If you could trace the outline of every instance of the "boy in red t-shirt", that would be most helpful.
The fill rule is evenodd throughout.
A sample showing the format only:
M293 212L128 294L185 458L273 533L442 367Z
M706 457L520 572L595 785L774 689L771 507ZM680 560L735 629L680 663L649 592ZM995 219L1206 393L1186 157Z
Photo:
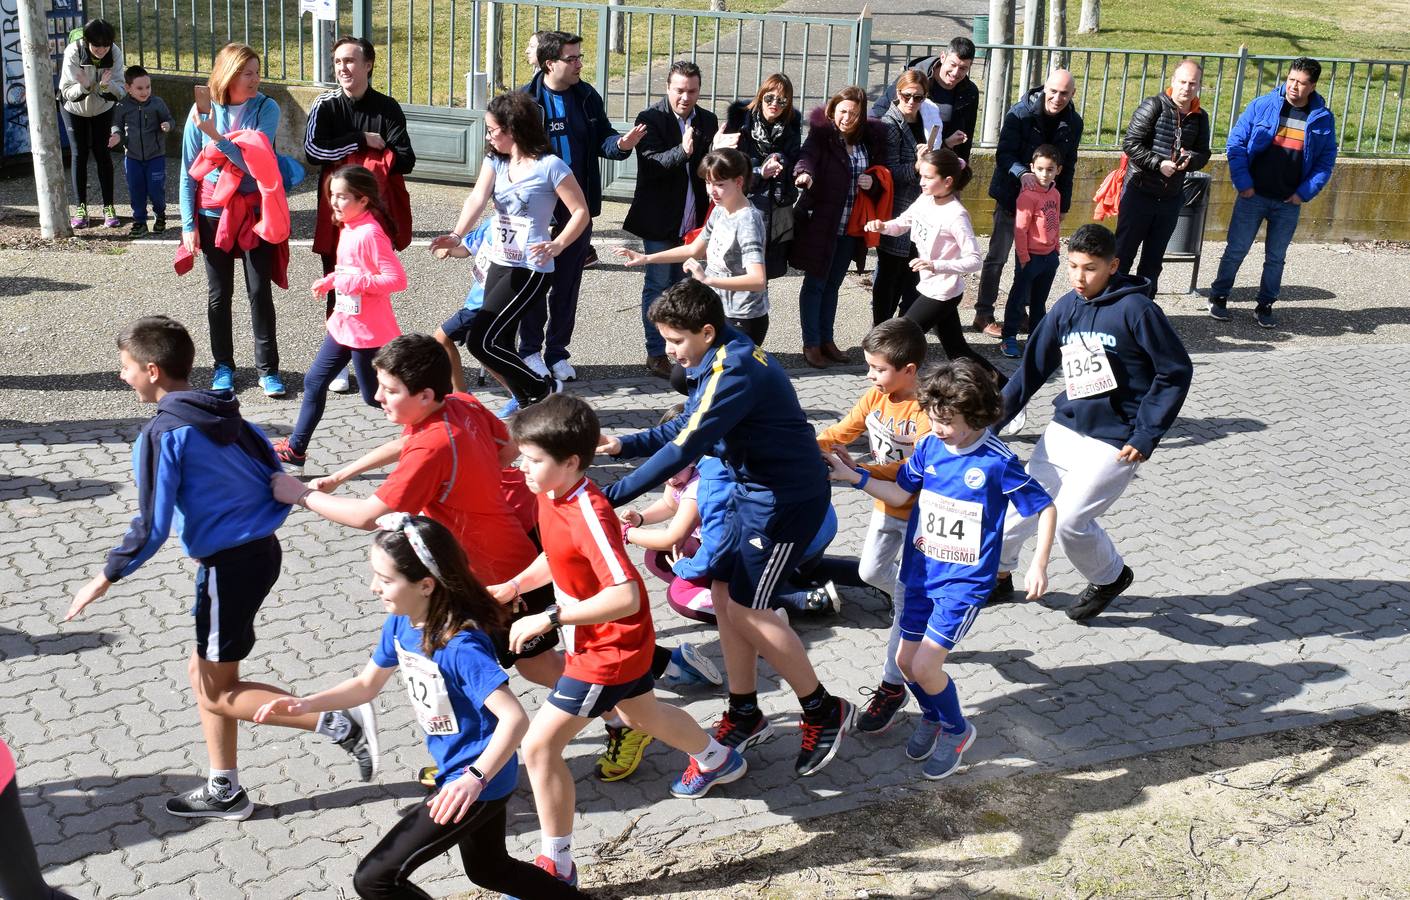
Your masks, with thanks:
M1052 144L1042 144L1034 151L1031 161L1032 180L1025 176L1025 183L1017 199L1014 223L1014 247L1017 260L1013 284L1007 300L1001 334L1001 352L1009 358L1020 358L1021 352L1017 336L1022 329L1032 334L1046 313L1046 303L1059 263L1058 255L1061 217L1061 196L1054 183L1062 171L1060 152ZM1026 330L1022 324L1027 317Z
M575 799L574 779L562 757L567 744L594 718L614 709L628 725L689 754L691 762L671 788L672 795L689 798L703 797L713 785L738 780L748 768L741 754L710 737L685 711L656 702L652 672L654 634L644 582L626 554L619 522L609 502L584 474L596 454L600 428L592 408L579 398L556 394L518 413L511 423L511 435L523 457L527 483L538 496L540 535L544 551L533 563L508 582L489 587L492 594L505 603L522 591L551 585L560 602L512 624L509 645L514 650L557 628L564 632L566 655L563 675L533 721L522 745L540 822L543 850L536 863L571 884L578 880L570 849Z

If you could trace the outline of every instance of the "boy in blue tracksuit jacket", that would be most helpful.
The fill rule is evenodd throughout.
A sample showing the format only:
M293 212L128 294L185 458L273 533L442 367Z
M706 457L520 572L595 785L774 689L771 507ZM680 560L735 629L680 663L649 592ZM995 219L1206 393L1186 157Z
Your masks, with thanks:
M269 441L259 429L243 420L232 391L192 391L188 385L195 347L182 324L163 315L139 319L118 338L122 380L133 388L142 402L157 404L157 413L143 428L132 451L140 507L121 545L111 551L103 571L77 592L65 619L70 619L153 556L176 526L185 552L198 560L194 608L196 642L189 669L207 744L211 770L205 786L167 801L167 811L179 817L248 818L254 807L239 782L236 761L237 721L250 721L262 704L285 693L269 686L239 680L239 663L254 649L254 617L278 578L282 554L276 535L290 508L274 499L269 479L282 470ZM326 734L355 756L367 781L375 764L375 725L368 705L355 711L275 717L268 722Z
M1090 583L1067 612L1072 619L1085 622L1103 611L1132 581L1134 575L1096 519L1118 499L1176 419L1190 387L1193 367L1180 339L1159 307L1146 294L1148 279L1119 274L1114 235L1102 225L1088 224L1076 230L1069 243L1068 274L1074 289L1060 299L1031 335L1019 367L1003 390L1005 414L999 428L1015 417L1055 371L1061 370L1066 389L1055 398L1052 420L1035 449L1026 469L1056 501L1058 540L1070 562ZM1036 532L1037 516L1011 516L1006 520L998 581L989 602L1007 600L1013 596L1012 572L1023 543Z
M814 773L831 761L856 715L851 703L833 696L821 685L797 635L768 608L771 596L796 568L831 505L826 468L790 380L780 365L741 333L727 327L719 295L690 278L673 285L653 303L647 313L666 342L667 351L686 367L691 390L682 415L656 428L619 438L604 438L601 450L619 457L651 456L640 468L603 491L614 506L625 504L707 453L725 461L735 480L724 544L714 556L712 594L729 680L729 707L717 728L716 739L741 751L772 736L772 727L757 704L757 657L762 654L797 694L803 709L802 746L794 769L800 776Z
M1238 195L1230 219L1226 247L1210 290L1209 311L1213 318L1228 322L1227 301L1240 267L1261 225L1266 219L1265 259L1256 300L1256 322L1267 329L1278 326L1271 307L1279 296L1286 252L1296 230L1302 205L1312 200L1328 183L1338 152L1334 116L1315 88L1322 68L1316 60L1303 57L1293 60L1284 84L1249 103L1233 127L1227 142L1228 169Z

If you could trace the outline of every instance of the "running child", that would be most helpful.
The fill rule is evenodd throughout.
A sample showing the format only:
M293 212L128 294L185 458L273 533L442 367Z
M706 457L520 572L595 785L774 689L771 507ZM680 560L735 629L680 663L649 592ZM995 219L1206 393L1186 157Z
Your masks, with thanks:
M463 307L437 328L434 336L444 349L451 361L452 389L457 393L468 392L457 344L464 344L469 332L469 326L484 301L484 281L490 263L489 220L484 220L469 231L459 245L434 252L437 259L451 258L472 258L471 283Z
M391 306L390 294L407 288L407 276L392 243L396 227L382 199L376 175L362 166L346 166L337 170L328 181L329 200L335 222L340 226L335 270L314 282L310 289L314 299L323 299L330 289L335 292L334 306L326 321L327 335L306 376L299 416L292 434L274 445L281 462L303 467L310 439L324 412L330 385L352 360L361 394L367 406L380 407L372 361L380 348L401 333Z
M614 709L628 725L690 755L690 763L669 791L680 798L702 798L713 786L738 780L748 769L743 756L705 733L687 712L657 702L651 668L655 644L649 602L642 579L625 552L615 514L601 492L585 475L601 438L597 416L583 400L560 393L518 413L511 421L511 434L520 451L529 486L538 495L540 529L544 552L512 581L489 588L502 603L520 591L551 585L561 602L511 625L510 646L515 649L553 629L563 629L567 654L563 674L531 725L523 746L541 827L543 852L536 863L563 880L576 885L577 873L571 853L575 795L573 777L562 757L566 746L593 718Z
M865 335L862 346L872 386L841 421L818 434L817 441L824 454L835 451L850 464L845 447L864 433L867 437L871 460L860 467L873 478L894 482L898 468L913 454L917 440L930 432L930 422L918 398L918 369L925 359L927 347L924 331L913 321L902 316L882 322ZM879 687L870 693L870 700L858 719L858 731L879 734L889 728L906 702L905 680L896 662L900 642L904 595L899 579L901 552L914 503L910 501L893 506L876 500L859 559L859 572L864 581L891 597L894 613Z
M130 237L139 238L148 234L147 221L149 201L154 215L153 234L161 234L165 231L166 199L166 140L175 120L162 98L153 96L150 76L145 68L135 64L124 69L126 95L115 105L108 147L113 148L121 144L124 149L124 173L129 192L133 221L130 231Z
M1017 337L1027 319L1026 331L1031 334L1046 313L1046 303L1059 262L1058 253L1061 219L1061 196L1054 182L1062 171L1060 150L1050 144L1042 144L1033 152L1031 170L1037 181L1021 189L1017 199L1014 223L1014 245L1017 262L1013 283L1007 299L1001 334L1001 351L1006 357L1017 358L1022 356Z
M958 196L974 174L965 161L947 147L921 153L917 161L921 195L898 217L887 221L873 220L865 224L865 230L896 236L910 231L918 255L909 265L921 275L917 288L920 294L904 314L926 331L934 330L948 359L970 358L987 371L1002 385L1006 377L967 344L958 311L964 288L964 275L981 270L982 260L969 216Z
M920 401L930 420L930 433L919 441L912 456L896 471L894 483L872 477L866 469L849 467L839 455L830 454L831 478L848 483L895 507L913 500L919 502L908 523L901 573L906 592L900 618L901 643L895 659L923 713L905 749L910 760L925 760L922 771L926 778L941 779L954 772L976 736L975 726L964 718L954 682L943 669L948 654L968 633L994 585L1008 506L1011 502L1020 515L1033 517L1041 532L1027 581L1029 599L1040 598L1046 589L1046 570L1057 516L1051 498L1023 469L1021 462L988 428L1004 411L993 379L981 367L962 359L941 366L926 377L920 389Z
M1148 278L1118 274L1115 237L1105 226L1089 224L1077 229L1068 242L1067 273L1072 288L1032 332L1019 367L1003 393L1005 419L1017 416L1054 371L1061 369L1066 388L1054 398L1053 418L1033 451L1027 470L1057 501L1057 539L1070 562L1089 583L1067 612L1070 618L1084 622L1098 615L1132 583L1134 575L1097 519L1117 501L1176 419L1191 386L1192 364L1179 336L1159 306L1147 296ZM1012 571L1023 543L1032 535L1036 524L1027 517L1013 517L1006 523L1001 570L992 598L999 602L1013 596Z
M184 552L198 561L194 610L196 640L188 667L211 767L205 785L166 802L167 812L182 817L248 818L255 809L237 775L238 721L252 721L261 706L288 693L265 684L240 680L240 664L254 649L256 615L279 577L282 551L275 533L288 515L289 506L272 496L269 481L282 469L265 434L240 417L239 404L231 391L193 390L188 382L196 350L183 325L163 315L138 319L117 338L122 378L142 402L157 404L157 413L142 429L132 453L140 507L121 545L110 552L104 569L75 594L64 621L69 621L153 556L177 523ZM355 758L363 781L369 781L379 766L376 720L370 704L325 712L266 717L266 723L316 732L335 742Z
M686 274L718 293L724 305L726 321L761 347L769 327L765 247L767 235L762 212L750 202L747 192L751 175L749 158L733 147L711 150L701 161L699 169L714 208L694 240L681 246L649 254L621 247L616 251L631 267L659 263L682 263Z
M769 608L776 587L794 572L830 506L830 493L813 433L785 370L745 335L727 325L721 298L696 280L681 280L654 301L647 313L664 338L668 353L684 368L691 389L684 412L663 426L619 438L604 436L599 451L620 457L651 457L604 492L614 505L624 505L706 453L715 454L727 465L736 481L723 543L711 566L713 610L717 618L730 694L729 707L714 731L721 743L741 750L772 737L773 728L757 703L757 667L760 654L789 683L802 707L801 747L794 768L799 776L814 774L832 761L856 716L849 701L831 695L820 682L797 634Z
M518 782L517 748L530 722L509 686L487 631L504 627L507 611L490 597L468 568L466 557L453 534L433 519L394 512L382 518L370 552L371 590L388 614L370 661L357 676L306 698L283 697L266 702L255 715L258 722L279 715L314 714L351 705L370 704L398 669L438 772L433 797L414 806L357 865L353 888L363 898L427 896L409 880L421 865L457 846L467 877L481 888L528 898L580 897L584 895L531 864L511 858L505 848L506 805Z

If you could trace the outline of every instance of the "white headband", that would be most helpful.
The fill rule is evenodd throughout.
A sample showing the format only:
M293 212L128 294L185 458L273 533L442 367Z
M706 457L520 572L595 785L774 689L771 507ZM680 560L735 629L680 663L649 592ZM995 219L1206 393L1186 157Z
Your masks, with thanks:
M379 529L390 532L399 532L405 535L418 559L438 582L444 582L441 573L424 541L416 529L413 517L403 512L392 512L376 518L375 522Z

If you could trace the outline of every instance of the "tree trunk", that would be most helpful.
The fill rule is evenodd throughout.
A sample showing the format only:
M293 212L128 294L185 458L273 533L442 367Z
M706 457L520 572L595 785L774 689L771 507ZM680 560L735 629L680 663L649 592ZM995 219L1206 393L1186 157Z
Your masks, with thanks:
M1068 42L1067 27L1067 0L1049 0L1048 21L1048 42L1050 46L1059 47L1066 47ZM1051 68L1066 68L1068 64L1067 53L1054 53L1051 62Z
M1081 12L1078 33L1083 34L1090 34L1099 32L1100 0L1082 0Z
M1009 101L1013 63L1011 49L992 49L986 62L985 80L985 110L983 130L983 140L988 143L996 142ZM1014 44L1015 0L990 0L989 11L989 44Z
M68 238L74 235L68 217L68 199L58 127L57 105L54 101L54 77L45 15L36 0L19 0L18 8L27 112L29 121L30 149L34 170L39 211L41 236L45 238ZM107 153L104 146L96 151Z

